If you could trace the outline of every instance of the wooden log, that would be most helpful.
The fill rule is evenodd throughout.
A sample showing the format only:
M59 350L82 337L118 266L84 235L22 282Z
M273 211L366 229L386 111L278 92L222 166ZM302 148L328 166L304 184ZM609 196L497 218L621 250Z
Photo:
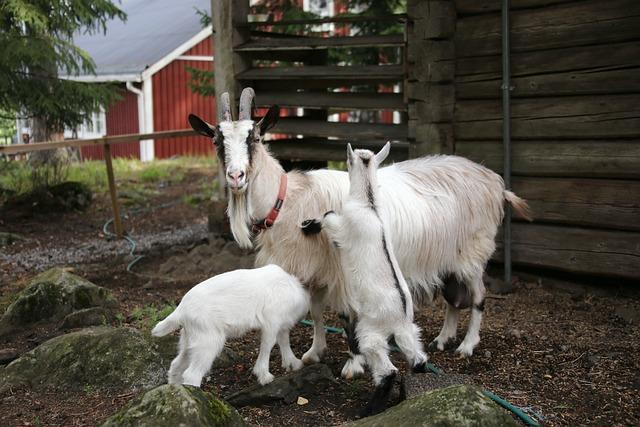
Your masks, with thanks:
M235 77L240 80L278 80L301 79L337 79L341 78L353 80L370 80L391 81L402 80L404 73L402 67L397 65L375 65L371 66L321 66L287 67L270 67L254 68L238 74Z
M610 141L592 140L570 141L527 141L513 140L512 145L512 170L515 175L567 177L584 177L603 178L640 179L640 140L614 140ZM502 173L503 159L502 141L467 141L457 140L455 146L456 154L468 158L485 165L498 173Z
M404 102L402 94L397 93L333 92L260 92L256 97L256 106L267 106L276 104L282 107L294 107L315 108L337 110L361 109L366 110L396 110L403 111L407 108Z
M526 199L530 206L534 221L538 223L543 222L612 229L640 231L640 181L569 178L513 177L513 190L517 195Z
M640 136L640 94L631 95L589 96L519 99L512 100L512 138L519 139L570 138L630 138ZM502 108L499 100L460 101L456 104L454 130L456 140L471 139L499 139L501 135Z
M346 138L351 140L360 139L371 139L384 141L388 140L403 141L407 139L407 128L406 124L395 125L387 124L381 124L334 122L293 118L281 118L271 132L295 135L301 134L305 136Z
M550 269L577 274L589 275L610 276L636 280L640 278L640 233L627 231L588 229L575 227L522 223L513 223L512 228L512 252L513 262L518 265ZM503 255L499 244L494 259L501 260Z
M274 140L269 143L270 150L277 158L282 159L317 161L345 161L346 157L346 145L349 141L354 148L363 148L377 151L384 145L385 141L370 141L326 140L318 138L306 138L302 139L286 139ZM402 161L408 159L408 144L394 142L389 156L389 160L394 161Z
M454 2L450 0L432 0L428 1L417 1L409 2L408 7L408 16L413 22L412 29L410 37L417 40L436 39L444 39L452 37L455 30L456 12Z
M517 10L511 13L511 52L521 52L584 45L600 44L627 41L640 38L640 2L633 0L590 0L559 4L537 9ZM458 19L455 38L457 56L462 57L497 55L501 50L501 30L499 13L491 13Z
M534 96L575 95L640 92L640 44L636 42L619 43L566 48L523 53L514 53L511 58L512 83L514 87L512 97ZM459 99L500 98L501 72L501 56L482 57L460 58L456 61L456 92Z
M115 233L118 238L123 238L123 226L121 220L119 205L112 163L110 144L104 144L103 147L104 156L107 174L109 190L114 218L114 223Z
M521 97L594 95L607 94L624 94L640 92L640 67L628 69L591 71L587 70L526 76L518 76L512 77L511 82L513 89L512 94L513 98ZM456 92L459 99L486 99L499 98L501 94L501 81L497 79L476 81L456 82Z
M455 6L459 15L467 15L491 12L499 12L501 9L501 0L455 0ZM510 10L516 10L532 8L536 8L571 2L576 0L510 0Z
M304 51L334 48L391 47L400 47L404 46L404 34L389 34L387 35L363 36L335 37L303 37L281 38L265 38L253 39L235 48L236 52L275 51Z

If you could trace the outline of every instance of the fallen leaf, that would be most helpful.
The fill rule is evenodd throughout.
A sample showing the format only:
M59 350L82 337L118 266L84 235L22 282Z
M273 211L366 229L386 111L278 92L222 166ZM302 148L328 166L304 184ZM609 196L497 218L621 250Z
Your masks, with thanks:
M305 405L309 403L309 400L301 396L299 396L297 400L297 404L300 405Z

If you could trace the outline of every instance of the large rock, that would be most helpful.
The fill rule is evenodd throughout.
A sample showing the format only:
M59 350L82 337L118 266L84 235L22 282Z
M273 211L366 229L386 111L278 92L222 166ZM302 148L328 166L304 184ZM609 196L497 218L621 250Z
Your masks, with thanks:
M471 427L514 427L518 426L515 420L491 400L484 395L480 389L474 386L462 385L457 385L431 391L414 398L405 401L375 416L370 417L345 425L351 427L384 427L389 426L400 427L404 426L409 427Z
M408 373L402 377L400 388L400 399L402 400L414 398L430 391L447 387L454 385L473 385L474 381L469 375L452 373L444 373L440 374L430 373Z
M75 311L95 307L102 307L108 309L114 308L117 304L109 291L63 269L59 268L53 268L34 277L13 303L7 309L0 322L0 335L6 334L14 329L32 324L41 321L58 321Z
M226 397L225 400L235 407L252 406L258 406L266 404L281 403L285 403L289 404L295 402L300 395L312 395L336 382L332 372L328 366L323 364L315 364L302 368L302 369L277 378L272 382L264 386L257 385L243 390Z
M24 386L34 388L42 386L63 389L81 389L87 385L99 388L137 389L148 389L166 382L166 374L170 359L153 338L135 329L127 328L96 327L85 329L59 336L47 341L6 366L0 373L0 391L13 387Z
M111 417L104 423L102 427L116 427L133 426L146 427L209 426L247 426L235 409L214 396L195 387L175 385L164 385L149 391L135 400L122 410Z

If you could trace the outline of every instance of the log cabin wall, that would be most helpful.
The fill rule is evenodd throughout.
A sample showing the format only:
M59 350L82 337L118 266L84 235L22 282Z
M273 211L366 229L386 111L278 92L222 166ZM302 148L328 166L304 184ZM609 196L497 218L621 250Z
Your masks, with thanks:
M640 2L636 0L511 0L512 138L513 191L530 202L534 223L514 222L513 227L513 260L516 265L577 275L640 280ZM409 1L408 10L411 28L408 41L409 65L408 75L409 129L414 155L426 152L450 152L476 160L502 174L501 37L499 0Z

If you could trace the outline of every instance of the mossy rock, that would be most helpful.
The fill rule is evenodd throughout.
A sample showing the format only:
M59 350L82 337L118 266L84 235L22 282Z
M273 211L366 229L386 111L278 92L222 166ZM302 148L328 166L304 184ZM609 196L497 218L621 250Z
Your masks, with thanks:
M133 426L146 427L209 426L231 427L247 425L240 416L237 411L224 402L211 394L196 387L176 385L163 385L147 392L142 396L136 399L123 409L108 419L101 427L118 427Z
M478 387L466 385L457 385L431 391L420 396L405 401L393 407L378 415L362 419L345 425L351 427L384 427L389 426L400 427L404 426L409 427L513 427L519 426L515 420L495 403L483 394Z
M69 329L93 326L103 326L112 322L115 317L113 310L102 307L91 307L84 309L74 311L67 315L63 320L60 329L64 330Z
M26 387L35 388L42 387L79 390L87 386L98 388L127 389L149 389L165 382L170 359L163 356L153 338L149 335L132 328L93 327L59 336L47 341L8 365L0 373L0 392L11 387Z
M0 207L0 211L9 218L27 218L42 213L74 211L84 211L90 206L93 196L90 188L86 184L79 182L69 181L48 187L35 189L31 192L8 197Z
M5 334L16 328L26 326L43 320L52 321L58 321L75 311L93 307L113 308L118 304L107 289L97 286L90 282L61 268L53 268L34 277L13 303L7 309L0 322L0 335Z

